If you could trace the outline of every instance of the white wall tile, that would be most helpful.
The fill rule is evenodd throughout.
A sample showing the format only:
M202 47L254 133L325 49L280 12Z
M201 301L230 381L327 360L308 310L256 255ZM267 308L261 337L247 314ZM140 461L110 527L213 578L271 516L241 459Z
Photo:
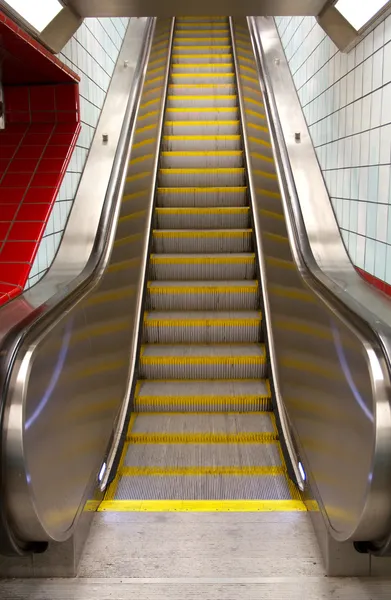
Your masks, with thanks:
M286 17L276 21L280 36L291 23L289 33L289 50L296 69L300 68L300 98L311 126L311 131L318 157L345 243L353 263L391 284L391 16L379 23L349 54L338 52L333 44L313 18L302 18L298 27L294 30L292 19Z
M39 281L51 265L60 244L86 160L100 114L129 19L116 18L110 19L95 19L89 18L84 21L74 36L63 49L59 57L82 78L79 85L82 129L50 216L27 283L26 288L30 287Z

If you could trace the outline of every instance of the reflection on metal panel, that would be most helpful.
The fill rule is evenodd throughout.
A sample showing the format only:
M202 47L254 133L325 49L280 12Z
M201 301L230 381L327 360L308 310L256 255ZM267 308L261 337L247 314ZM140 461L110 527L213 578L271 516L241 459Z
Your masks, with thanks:
M97 268L85 289L78 290L78 298L64 306L50 326L36 327L25 339L18 350L10 379L4 423L7 478L6 498L10 515L20 537L26 540L63 540L71 535L75 522L93 482L97 482L102 461L116 437L129 397L128 381L131 358L137 347L138 313L143 284L145 258L148 245L154 185L154 168L158 147L159 117L164 105L164 80L170 45L171 19L157 20L152 40L142 36L137 41L144 44L144 53L152 41L146 74L139 107L136 121L129 132L132 146L125 147L120 159L126 156L124 175L118 189L118 203L112 206L110 215L102 215L100 237L110 235ZM153 22L148 25L150 37L154 26ZM90 196L95 193L90 183ZM144 76L136 71L135 78ZM121 171L116 180L121 181ZM149 120L150 112L155 117Z
M391 514L389 501L391 457L390 436L383 433L390 432L391 422L389 376L380 345L368 326L336 298L343 296L343 290L333 286L334 296L330 293L331 281L321 276L312 254L312 243L343 282L343 273L354 270L348 261L342 244L334 241L332 209L318 202L325 195L315 156L308 151L304 165L296 154L300 181L310 194L310 214L317 214L319 229L306 229L302 223L301 211L287 192L287 183L279 152L282 141L277 136L271 117L275 120L278 115L271 110L269 91L263 72L261 86L259 80L259 65L254 57L252 43L245 19L234 19L234 26L239 77L238 84L243 100L243 129L249 151L248 158L256 229L263 268L263 285L270 326L271 356L276 393L281 400L282 419L288 419L312 487L323 510L333 536L340 540L374 540L386 535ZM278 66L284 59L273 36L274 25L271 19L258 19L261 29L265 63ZM292 119L300 108L280 70L277 75L280 94L278 99ZM299 128L302 144L312 144L303 129ZM275 173L269 159L273 154L277 159ZM373 296L373 308L379 309L379 299ZM301 150L294 138L289 143ZM326 229L320 227L323 218ZM316 270L319 280L312 274ZM329 289L323 284L329 281Z

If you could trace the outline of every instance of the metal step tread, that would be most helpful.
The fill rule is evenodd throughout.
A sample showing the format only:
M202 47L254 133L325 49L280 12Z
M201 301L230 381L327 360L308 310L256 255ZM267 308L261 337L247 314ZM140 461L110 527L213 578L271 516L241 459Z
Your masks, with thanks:
M166 475L162 477L141 476L121 477L115 496L115 500L209 500L222 500L226 499L235 500L291 500L293 495L286 475L273 476L269 475L265 476L245 475L240 476L214 475L183 476L177 475Z
M142 439L149 435L153 439L160 439L164 436L174 436L178 439L185 437L189 439L197 439L200 444L202 439L207 443L208 439L223 440L229 436L237 436L247 440L254 436L268 434L278 436L273 413L269 412L261 412L257 413L156 413L137 413L131 432L128 437L134 444L136 439Z
M154 322L158 322L161 324L190 323L212 325L222 323L230 323L240 325L247 323L256 323L262 321L262 312L253 310L245 311L201 311L144 311L144 323L147 324Z
M203 214L208 215L231 214L235 214L239 215L244 214L248 214L250 210L249 206L239 207L159 207L155 208L157 215L194 215Z
M196 363L200 361L212 362L245 362L252 361L261 363L266 361L265 345L261 344L226 344L221 344L146 344L141 346L140 361L146 363L177 361L181 363Z
M174 264L189 263L222 263L220 264L237 262L244 263L249 263L255 260L255 253L246 253L241 253L202 254L196 254L192 253L187 254L183 253L179 255L177 254L151 254L151 261L157 263L170 263Z
M244 289L250 292L258 291L259 285L257 280L242 280L234 281L236 280L202 281L197 280L195 281L149 281L147 285L148 290L152 293L164 290L170 293L181 293L184 291L191 291L191 293L205 293L205 291L215 291L233 293Z

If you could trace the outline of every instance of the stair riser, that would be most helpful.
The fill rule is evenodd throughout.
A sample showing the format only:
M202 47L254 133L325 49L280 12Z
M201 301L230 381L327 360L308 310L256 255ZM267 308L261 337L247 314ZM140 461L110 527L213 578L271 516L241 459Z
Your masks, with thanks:
M204 253L251 252L253 249L252 232L241 236L216 236L210 237L206 236L200 237L196 236L188 237L177 236L177 238L174 233L170 236L153 236L153 251L157 253Z
M176 292L172 294L168 293L151 293L148 289L146 304L148 310L159 310L161 311L172 310L256 310L259 306L259 296L258 292L245 292L241 293L235 292L227 292L221 293L217 292L191 293L180 293Z
M186 263L156 264L151 261L150 272L150 279L157 280L171 280L175 281L186 280L225 280L254 279L255 275L255 260L250 263L209 263Z
M180 325L167 325L157 322L153 324L144 323L143 338L144 343L178 344L181 343L254 343L259 341L261 332L260 321L255 324L231 325L229 323L225 325L213 324L187 325L184 320Z

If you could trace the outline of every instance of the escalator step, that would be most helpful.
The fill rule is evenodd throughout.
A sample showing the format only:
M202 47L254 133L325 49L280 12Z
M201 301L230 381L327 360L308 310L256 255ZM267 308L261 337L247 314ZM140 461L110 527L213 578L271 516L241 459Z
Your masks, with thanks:
M180 187L158 188L157 199L158 206L163 207L201 207L226 206L243 206L247 205L247 189L244 185L237 187Z
M195 280L225 280L254 279L256 270L255 258L255 254L251 253L211 254L203 254L152 254L150 260L150 267L151 279L158 280L180 280L184 281Z
M166 230L160 229L153 230L153 250L157 253L203 253L207 252L216 253L232 252L230 253L250 252L253 248L253 237L251 229L211 229L207 230L191 229L170 229Z
M157 228L166 229L213 229L248 228L250 224L250 218L249 207L221 207L205 208L207 207L171 208L159 207L155 209L155 220Z

